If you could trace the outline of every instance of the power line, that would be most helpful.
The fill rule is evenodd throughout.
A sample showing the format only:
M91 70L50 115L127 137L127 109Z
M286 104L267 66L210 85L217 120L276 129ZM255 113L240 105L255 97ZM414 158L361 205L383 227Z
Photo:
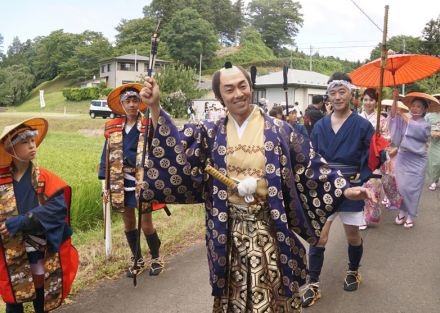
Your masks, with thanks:
M370 48L377 47L377 45L359 45L355 46L351 45L353 46L325 46L319 47L313 46L313 49L325 49L330 48L328 49L346 48ZM305 46L299 47L299 46L296 48L301 49L310 49L310 46Z
M307 46L311 44L319 44L336 43L346 43L369 42L377 42L377 40L353 40L351 41L336 41L318 42L300 42L296 44L301 45L307 45Z
M379 29L379 31L383 33L383 30L372 20L373 19L369 17L362 9L354 0L351 0L352 3L367 17L370 21L371 22Z

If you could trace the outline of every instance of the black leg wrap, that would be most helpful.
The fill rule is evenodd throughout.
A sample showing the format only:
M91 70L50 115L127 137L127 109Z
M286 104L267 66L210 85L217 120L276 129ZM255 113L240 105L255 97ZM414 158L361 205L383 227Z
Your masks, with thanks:
M33 300L33 304L35 312L36 313L45 313L44 308L44 288L37 288L36 291L36 298L37 299Z
M363 243L360 244L362 245L356 246L348 245L349 268L350 271L357 271L360 265L360 263L363 253Z
M23 304L11 304L7 303L6 306L6 313L24 313Z
M161 243L161 242L158 236L157 232L156 230L153 234L147 235L145 233L145 237L152 257L154 259L159 257L159 251Z
M137 231L136 229L125 233L127 240L128 243L133 256L134 256L138 259L142 257L141 256L140 241L138 247L137 245ZM136 254L137 251L137 256Z
M309 250L309 268L308 272L310 279L310 283L320 282L319 281L319 279L324 260L324 257L325 247L319 247L311 246Z

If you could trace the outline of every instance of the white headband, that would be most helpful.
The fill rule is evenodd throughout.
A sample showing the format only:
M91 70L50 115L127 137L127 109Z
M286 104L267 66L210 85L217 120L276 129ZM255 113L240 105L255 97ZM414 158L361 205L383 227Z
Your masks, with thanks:
M329 83L328 82L327 90L329 90L336 87L341 85L345 87L350 91L355 87L349 82L344 80L334 80Z
M13 146L18 143L26 140L30 138L36 137L38 134L38 130L30 130L28 129L16 135L16 137L12 140L6 143L5 147L8 148Z

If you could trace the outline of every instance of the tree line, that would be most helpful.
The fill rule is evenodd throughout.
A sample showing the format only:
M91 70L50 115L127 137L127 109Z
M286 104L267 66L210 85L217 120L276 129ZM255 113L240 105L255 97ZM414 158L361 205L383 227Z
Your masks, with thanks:
M143 18L128 20L123 19L116 27L117 33L115 43L111 43L101 33L88 30L78 34L55 30L47 36L41 36L21 42L17 36L8 48L3 47L3 38L0 33L0 104L15 105L23 101L31 89L43 82L59 77L79 82L99 75L98 61L111 57L136 52L141 55L149 55L150 45L150 38L156 26L158 15L161 20L161 41L159 47L158 58L172 60L184 66L179 69L197 67L201 56L203 69L218 68L227 59L236 64L278 64L280 60L287 60L287 64L296 65L301 69L307 69L307 56L296 49L291 51L295 44L294 39L303 23L300 3L293 0L251 0L246 7L243 0L153 0L150 4L143 8ZM439 54L439 18L429 21L420 38L408 37L407 46L416 53ZM360 62L350 62L331 57L324 58L314 54L314 69L327 74L333 70L341 70L349 71L360 65ZM391 38L389 46L399 42L399 38ZM371 58L376 57L377 49L373 49Z

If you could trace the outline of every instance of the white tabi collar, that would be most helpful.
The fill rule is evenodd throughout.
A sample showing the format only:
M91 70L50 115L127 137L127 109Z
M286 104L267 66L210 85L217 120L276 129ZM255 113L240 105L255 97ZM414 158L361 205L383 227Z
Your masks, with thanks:
M127 122L124 127L125 133L128 134L132 128L136 125L136 123L132 125L128 125Z
M233 122L235 126L239 140L242 137L249 121L255 110L256 106L255 104L254 107L252 111L246 119L242 124L241 126L240 126L230 113L228 113L229 117Z

